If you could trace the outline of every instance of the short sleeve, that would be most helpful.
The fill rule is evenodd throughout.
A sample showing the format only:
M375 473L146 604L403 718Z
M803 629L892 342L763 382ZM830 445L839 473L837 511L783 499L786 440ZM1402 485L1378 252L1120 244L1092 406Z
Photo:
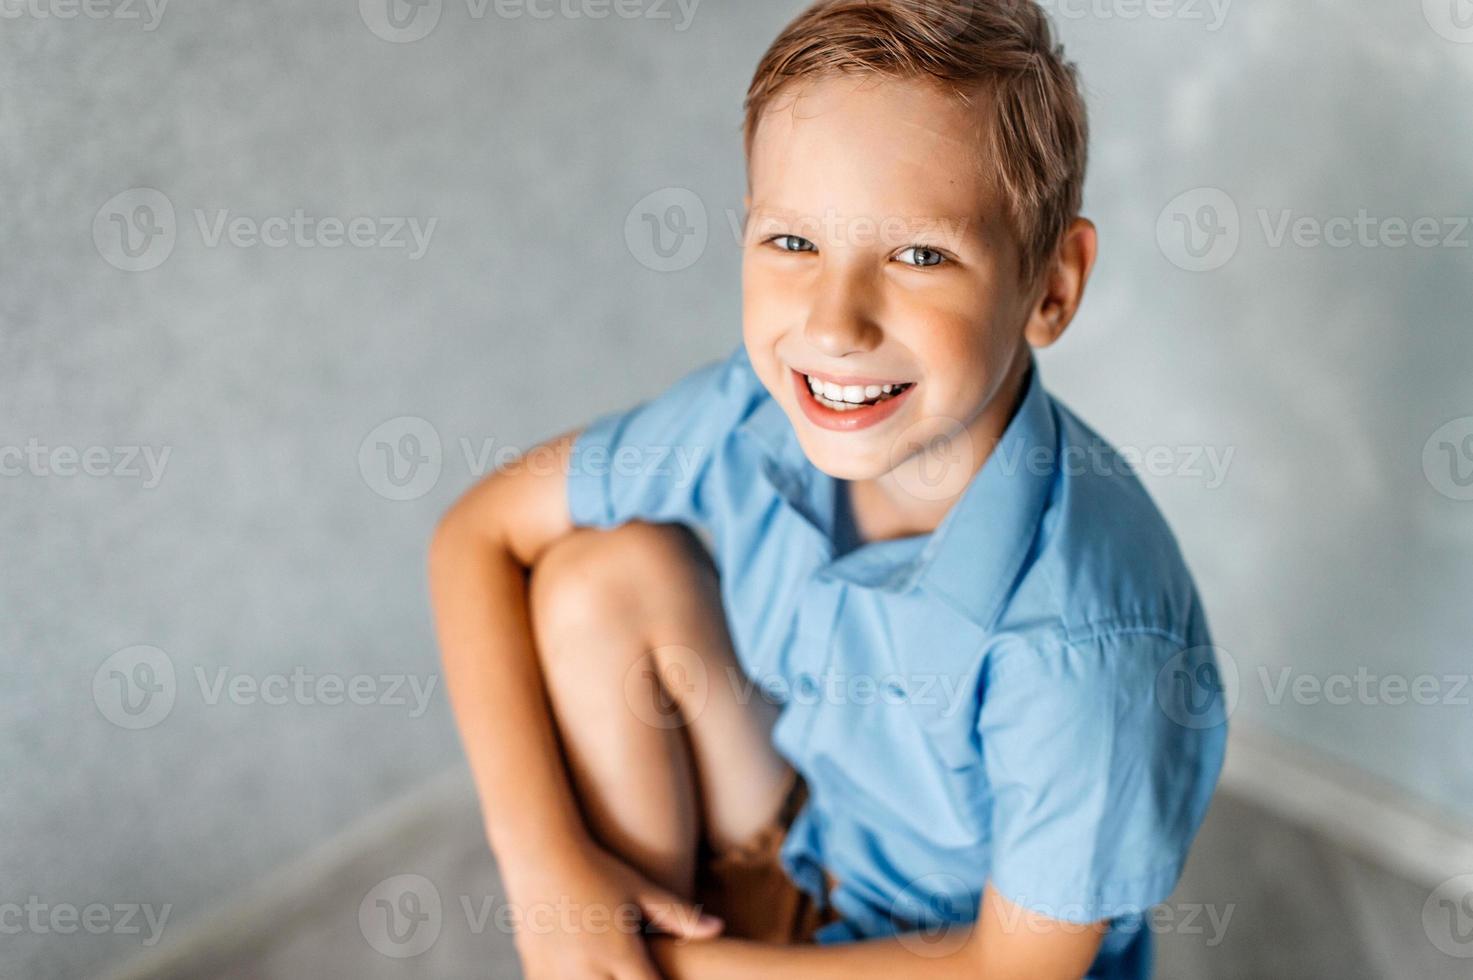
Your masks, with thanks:
M581 431L571 447L567 487L571 521L578 526L612 527L634 520L689 523L708 527L712 516L702 490L734 430L763 390L740 346L731 355L696 369L659 395L628 409L601 415Z
M1166 899L1174 887L1218 779L1227 730L1220 704L1210 707L1217 723L1201 724L1202 714L1186 720L1157 694L1183 656L1199 655L1163 633L1133 630L1094 635L1081 641L1055 636L1015 644L989 668L977 725L992 794L993 886L1013 903L1058 920L1085 922L1128 917Z

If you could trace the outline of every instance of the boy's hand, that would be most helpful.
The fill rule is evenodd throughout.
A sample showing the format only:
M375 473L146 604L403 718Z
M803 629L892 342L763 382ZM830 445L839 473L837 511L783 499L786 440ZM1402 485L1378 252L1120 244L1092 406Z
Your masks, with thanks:
M720 933L723 924L655 883L593 842L573 850L561 867L540 875L536 881L507 882L520 916L516 945L527 980L658 980L659 976L647 949L640 924L647 922L664 933L683 939L711 939Z

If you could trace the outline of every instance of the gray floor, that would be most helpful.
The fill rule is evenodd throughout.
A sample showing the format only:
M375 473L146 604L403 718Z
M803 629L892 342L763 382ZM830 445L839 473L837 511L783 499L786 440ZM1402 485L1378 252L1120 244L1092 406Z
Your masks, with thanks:
M1231 796L1221 793L1207 820L1184 879L1152 927L1157 933L1159 978L1428 978L1473 977L1473 960L1448 958L1432 946L1423 930L1421 911L1428 892ZM446 818L421 839L383 852L341 874L315 899L285 918L292 923L263 947L218 952L180 972L180 977L243 980L418 978L511 978L519 976L509 936L495 925L501 894L495 869L482 841L474 810L468 806ZM400 874L421 875L433 884L441 903L438 934L425 952L404 959L382 954L366 937L374 929L360 926L359 908L378 882Z

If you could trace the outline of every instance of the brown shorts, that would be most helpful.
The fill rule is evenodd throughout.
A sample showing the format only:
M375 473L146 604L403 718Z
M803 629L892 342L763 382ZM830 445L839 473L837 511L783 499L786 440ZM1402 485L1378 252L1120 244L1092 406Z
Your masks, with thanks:
M696 900L703 910L724 920L723 936L787 945L811 942L818 928L839 918L827 904L821 906L788 877L778 857L789 827L808 796L805 782L794 772L789 790L774 820L745 843L720 853L705 852L698 873ZM831 890L834 883L831 877L827 883Z

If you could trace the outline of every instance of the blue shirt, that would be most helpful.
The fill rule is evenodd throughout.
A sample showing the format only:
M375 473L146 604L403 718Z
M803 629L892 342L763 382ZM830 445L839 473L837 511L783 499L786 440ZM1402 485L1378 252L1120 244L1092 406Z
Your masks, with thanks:
M690 374L655 399L595 420L574 442L568 488L573 523L606 527L634 520L684 523L705 531L713 548L735 652L752 690L783 704L773 735L776 748L806 779L810 796L782 845L783 866L798 885L822 901L824 869L839 881L831 900L842 919L819 932L820 943L916 931L906 942L923 944L954 923L974 923L987 882L1016 904L1071 923L1113 920L1090 977L1146 978L1151 964L1149 909L1172 892L1217 780L1225 745L1226 717L1204 610L1173 536L1139 482L1112 448L1046 392L1034 362L1021 401L1001 440L933 533L857 545L840 483L809 463L788 420L740 349Z

